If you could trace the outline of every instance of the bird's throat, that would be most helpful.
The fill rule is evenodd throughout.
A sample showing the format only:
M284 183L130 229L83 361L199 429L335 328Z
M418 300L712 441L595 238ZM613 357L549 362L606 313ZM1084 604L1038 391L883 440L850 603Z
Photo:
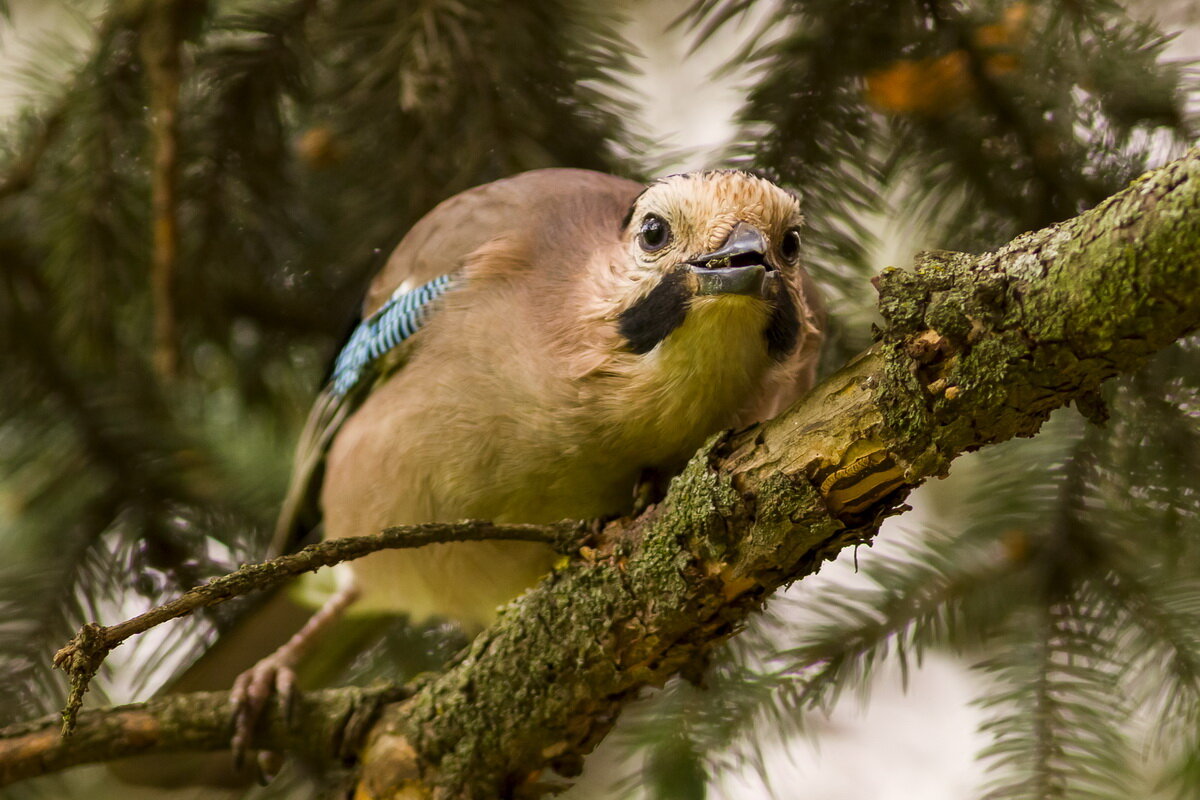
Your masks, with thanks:
M684 323L692 293L686 272L680 270L667 273L651 291L619 315L618 328L632 352L640 355L648 353L660 344L669 335Z
M680 323L634 365L627 386L628 400L621 403L634 440L653 443L663 457L682 458L693 452L707 435L730 424L740 410L761 391L763 380L774 363L765 334L772 316L772 305L760 298L731 294L691 297Z

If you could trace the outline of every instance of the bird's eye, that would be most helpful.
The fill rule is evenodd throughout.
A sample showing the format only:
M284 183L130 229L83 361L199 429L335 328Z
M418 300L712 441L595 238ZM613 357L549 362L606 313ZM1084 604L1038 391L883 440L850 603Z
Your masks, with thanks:
M662 249L670 240L671 236L670 227L664 219L654 214L648 214L642 222L638 237L639 246L645 251L652 252Z
M794 262L799 256L801 241L799 229L793 228L787 231L780 243L780 253L784 260L790 263Z

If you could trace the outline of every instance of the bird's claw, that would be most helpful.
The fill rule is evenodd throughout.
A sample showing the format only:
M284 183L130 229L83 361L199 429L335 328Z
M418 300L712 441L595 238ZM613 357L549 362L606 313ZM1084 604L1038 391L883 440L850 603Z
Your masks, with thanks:
M633 490L633 505L631 516L635 517L639 516L651 506L660 501L665 496L668 479L660 472L652 468L644 468L641 472Z
M236 766L240 769L246 762L246 757L251 751L255 730L272 695L278 699L285 724L289 722L292 703L296 690L296 676L291 664L276 654L260 660L256 665L238 676L233 686L230 697L234 710L234 732L230 743ZM258 754L257 762L260 780L267 781L278 769L279 757L265 751Z

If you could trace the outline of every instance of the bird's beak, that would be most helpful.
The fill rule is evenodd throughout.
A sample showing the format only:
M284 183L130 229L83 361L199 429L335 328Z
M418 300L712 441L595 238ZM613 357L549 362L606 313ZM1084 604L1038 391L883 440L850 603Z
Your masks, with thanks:
M738 222L725 241L718 249L688 261L696 295L735 294L764 297L766 293L769 275L775 271L766 262L767 243L764 236L756 227L744 222Z

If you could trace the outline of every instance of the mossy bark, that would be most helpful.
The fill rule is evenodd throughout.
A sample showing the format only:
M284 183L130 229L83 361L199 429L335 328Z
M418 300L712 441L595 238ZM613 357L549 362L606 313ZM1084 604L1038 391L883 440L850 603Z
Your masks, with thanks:
M229 692L194 692L164 696L145 703L85 711L80 715L76 729L69 737L61 736L57 715L7 727L0 732L0 786L82 764L150 755L227 751L233 732L233 715ZM336 767L353 758L355 746L379 714L381 706L407 696L405 691L394 687L348 688L310 692L298 697L286 714L277 706L269 709L260 723L262 738L274 747L313 763ZM159 769L153 762L137 763L134 770Z
M733 634L776 588L814 572L844 546L871 538L884 517L899 512L908 492L928 478L945 474L953 457L992 443L1035 433L1051 411L1073 401L1090 416L1101 415L1095 391L1105 379L1137 367L1147 356L1200 325L1200 151L1142 178L1092 211L979 257L955 253L924 253L911 271L888 269L877 281L885 324L876 344L775 421L711 440L673 483L664 502L638 519L612 522L597 545L511 605L496 625L476 639L464 657L409 700L386 711L365 749L359 797L487 798L538 795L538 778L548 766L571 776L632 696L703 660L705 651Z
M996 442L1034 434L1052 410L1074 401L1088 416L1103 417L1096 390L1106 378L1135 368L1149 355L1200 325L1200 150L1146 176L1095 209L1060 225L1020 237L998 251L977 257L953 253L924 253L911 271L888 269L877 281L885 324L876 343L773 422L713 437L673 482L664 501L636 519L613 521L572 561L514 603L451 667L385 708L363 743L356 733L383 696L358 697L362 690L336 690L304 697L302 740L275 713L263 727L261 746L302 754L308 762L341 764L348 753L359 753L358 798L482 798L538 796L548 767L570 777L638 691L703 664L706 651L734 634L776 588L813 572L847 545L871 539L884 517L901 512L906 495L927 478L945 474L956 455ZM89 761L139 753L225 748L230 736L226 695L171 696L136 708L84 713L76 737L62 741L48 735L51 719L0 736L0 782Z

